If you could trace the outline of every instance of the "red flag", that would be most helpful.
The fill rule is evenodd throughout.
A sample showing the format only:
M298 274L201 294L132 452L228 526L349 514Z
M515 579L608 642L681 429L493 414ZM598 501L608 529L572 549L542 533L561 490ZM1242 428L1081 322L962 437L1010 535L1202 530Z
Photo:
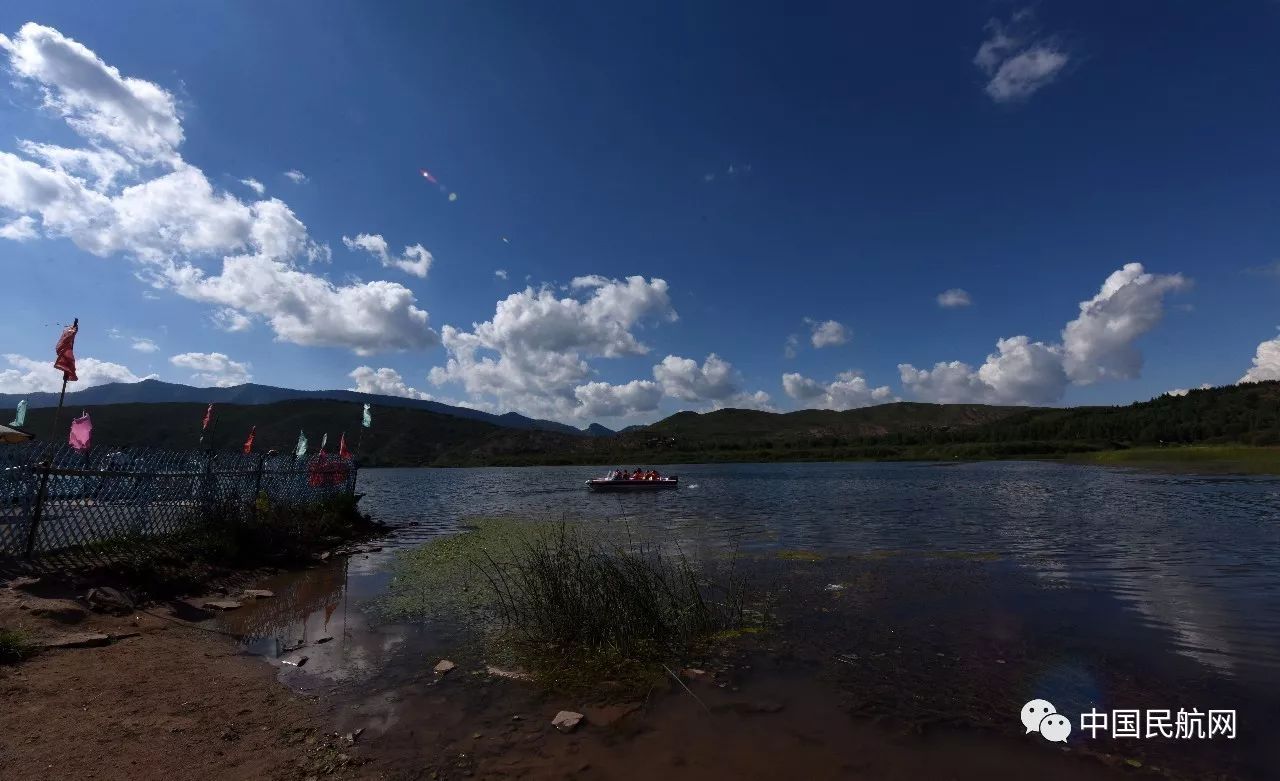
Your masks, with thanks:
M255 438L256 430L256 426L252 426L247 439L244 444L243 449L243 454L251 454Z
M73 350L75 337L78 331L78 317L74 323L63 331L56 345L56 359L53 367L63 372L65 381L78 381Z
M202 431L207 431L211 424L214 405L210 403L203 418L202 427Z
M348 450L345 444L345 432L340 436L339 449L338 455L341 459L351 459L351 454Z

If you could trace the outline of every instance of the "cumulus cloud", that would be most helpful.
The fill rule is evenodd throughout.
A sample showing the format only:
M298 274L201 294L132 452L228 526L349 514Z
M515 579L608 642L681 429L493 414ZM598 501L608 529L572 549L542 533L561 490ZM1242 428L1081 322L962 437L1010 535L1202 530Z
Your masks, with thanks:
M39 235L35 221L32 217L25 215L0 226L0 238L21 242L37 238Z
M835 381L825 384L796 373L787 373L782 376L783 388L787 395L808 407L835 410L848 410L897 400L888 386L873 387L857 372L849 371L838 374Z
M0 370L0 393L58 392L62 385L62 372L53 368L51 360L38 360L16 354L5 354L4 359L11 368ZM147 379L154 379L157 375L138 376L125 366L85 356L76 360L78 381L67 386L72 391L114 382L132 383Z
M820 349L825 347L842 345L848 342L851 336L845 325L833 320L820 322L809 319L805 319L811 328L811 343L815 349Z
M1174 389L1167 391L1167 395L1179 397L1188 395L1191 389L1180 388L1178 389ZM1199 386L1199 390L1206 390L1212 387L1209 383L1204 383Z
M365 393L426 400L432 400L432 396L415 388L408 386L399 372L391 368L384 367L375 370L371 367L361 365L348 374L356 384L352 390Z
M727 361L712 352L700 366L696 360L669 355L653 368L653 374L665 395L687 402L709 402L712 408L770 409L771 397L763 391L744 392L742 375Z
M508 272L503 269L498 269L494 271L495 277L501 280L508 280Z
M246 331L252 327L253 323L252 319L233 308L226 307L216 310L210 315L210 319L218 329L231 333Z
M137 275L153 287L269 322L279 340L302 344L346 347L362 354L385 349L425 348L439 341L408 287L380 281L338 285L304 267L329 258L329 247L316 243L286 204L276 198L247 203L214 188L202 171L183 160L178 150L184 136L174 97L157 84L123 76L90 50L49 27L28 23L3 47L14 75L38 88L46 107L60 115L87 143L79 150L24 140L17 144L24 156L0 151L0 212L17 216L0 231L1 238L67 238L84 250L99 256L123 255L135 260ZM220 272L200 263L210 256L223 258Z
M378 259L382 266L397 268L412 276L426 279L434 257L420 244L407 245L399 257L389 254L387 241L380 235L362 233L353 238L343 236L342 241L347 248L353 250L363 250Z
M1259 343L1252 366L1239 381L1240 383L1273 380L1280 380L1280 337Z
M1141 264L1131 263L1111 274L1094 297L1080 304L1080 315L1063 328L1061 344L1046 344L1022 335L998 340L996 349L977 370L961 361L939 362L931 369L919 369L908 363L898 365L902 386L919 399L942 403L1051 404L1060 400L1069 384L1084 385L1103 380L1136 378L1142 369L1142 357L1134 343L1162 320L1164 297L1191 284L1179 274L1161 275L1147 273Z
M989 97L999 104L1024 100L1054 81L1071 59L1068 54L1054 38L1041 36L1036 27L1033 13L1029 8L1014 14L1007 23L993 18L986 25L988 37L980 46L973 61L988 79L985 90Z
M145 163L172 162L183 139L183 131L174 98L169 92L151 82L122 76L116 68L108 65L82 44L65 37L55 29L28 22L6 46L14 74L38 84L46 108L56 112L78 133L95 144L115 149L136 161Z
M597 381L574 387L574 397L580 405L579 416L585 418L611 418L652 411L656 409L662 397L662 389L656 382L645 380L633 380L625 384L617 385Z
M1096 296L1080 304L1080 315L1068 324L1063 332L1064 366L1073 383L1087 384L1106 379L1133 379L1140 375L1143 357L1134 345L1137 338L1154 328L1163 317L1163 300L1168 293L1186 289L1190 284L1181 274L1161 275L1146 273L1141 263L1130 263L1110 275Z
M632 332L645 321L675 321L666 281L635 276L620 280L594 275L572 279L567 296L559 297L551 288L527 288L498 302L494 316L467 331L448 325L442 329L442 341L449 354L447 364L430 369L429 380L437 386L452 383L462 385L473 400L493 399L494 407L542 417L569 419L588 414L577 389L591 384L591 370L586 359L643 355L650 349ZM647 397L636 385L620 398L642 401ZM582 391L588 399L600 396L599 387Z
M957 308L970 306L972 302L970 295L967 291L959 288L952 288L937 295L937 302L940 307L947 308Z
M308 177L302 172L296 169L292 169L283 173L284 175L296 184L301 184L308 181Z
M239 179L240 182L254 191L257 195L261 196L265 194L265 184L254 178Z
M169 362L175 366L192 372L191 379L198 384L217 387L229 387L246 383L252 379L250 364L232 360L226 355L218 352L208 353L190 352L172 356Z
M153 353L159 350L159 346L152 340L147 338L134 338L131 346L133 350L145 353Z

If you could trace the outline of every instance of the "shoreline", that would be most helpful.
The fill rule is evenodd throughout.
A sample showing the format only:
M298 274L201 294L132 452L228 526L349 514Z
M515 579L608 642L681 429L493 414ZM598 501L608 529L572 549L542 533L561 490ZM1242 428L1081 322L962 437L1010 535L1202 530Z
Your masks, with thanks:
M671 460L672 453L649 453L650 458L630 456L618 461L553 459L507 462L500 459L485 463L462 463L413 465L409 464L362 466L361 469L458 469L556 467L578 467L615 468L620 464L636 464L678 466L686 465L759 464L884 463L970 463L1032 461L1096 466L1121 467L1211 475L1280 475L1280 447L1240 445L1187 445L1158 448L1141 447L1069 453L1022 454L1006 456L945 458L935 455L888 457L833 457L829 454L818 454L811 458L770 459L721 457L706 459Z

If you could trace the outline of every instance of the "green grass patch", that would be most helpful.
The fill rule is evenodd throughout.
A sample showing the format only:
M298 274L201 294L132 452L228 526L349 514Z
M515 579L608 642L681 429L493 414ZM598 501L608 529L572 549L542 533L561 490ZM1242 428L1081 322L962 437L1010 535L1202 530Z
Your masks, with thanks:
M1101 452L1070 457L1071 462L1115 466L1126 466L1173 471L1225 474L1280 474L1280 448L1236 445L1216 446L1178 446L1124 449Z
M11 664L19 662L35 653L37 648L26 632L15 629L0 629L0 664Z
M824 560L825 557L821 554L812 551L800 550L781 550L776 553L776 557L781 560L787 561L804 562L818 562Z
M737 575L736 562L715 561L722 574L712 577L676 547L637 537L624 527L486 519L465 533L436 540L402 554L393 566L393 582L380 603L381 613L392 619L436 617L460 622L476 630L488 662L519 666L547 688L572 694L598 690L606 682L625 692L642 692L665 674L664 667L676 667L714 641L761 621L763 616L747 607L745 580Z

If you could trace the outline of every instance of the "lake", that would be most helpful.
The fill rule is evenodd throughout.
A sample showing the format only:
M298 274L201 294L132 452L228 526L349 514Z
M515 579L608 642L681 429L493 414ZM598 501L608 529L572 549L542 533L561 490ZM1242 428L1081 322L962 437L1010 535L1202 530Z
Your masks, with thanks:
M746 550L795 549L837 554L873 551L985 553L1009 560L1045 582L1087 586L1108 591L1140 613L1146 621L1172 632L1179 650L1229 674L1280 674L1280 478L1177 475L1040 462L982 462L955 464L881 463L683 465L657 468L665 474L678 474L684 484L678 491L623 496L590 493L582 482L604 470L579 467L363 470L358 481L365 510L387 524L419 523L396 537L401 545L457 530L469 517L518 516L625 522L670 533L700 545L733 546Z
M396 552L456 532L479 518L559 519L643 530L697 557L753 563L777 595L777 628L748 685L788 698L787 718L828 731L832 713L898 719L909 724L982 728L1011 740L995 755L1014 757L1026 744L1019 724L1008 716L1029 699L1046 696L1067 714L1098 707L1239 709L1242 735L1237 741L1072 742L1197 776L1212 772L1261 777L1280 760L1266 728L1280 712L1280 478L1200 476L1042 462L679 465L657 469L681 476L681 489L640 495L593 494L584 485L600 468L366 469L358 477L363 509L394 530L359 553L300 575L287 573L264 584L280 596L219 619L246 639L247 648L276 662L302 646L311 659L304 670L281 665L280 674L297 688L318 693L342 683L351 728L374 725L384 748L397 746L407 767L421 761L421 747L408 725L442 717L443 702L423 680L424 661L460 651L464 641L429 622L388 623L369 607L387 590ZM688 713L681 729L710 729L745 752L759 739L749 721L707 727ZM513 705L489 701L489 722L500 725ZM960 760L945 751L933 766L940 772ZM458 725L457 745L470 745L470 726ZM489 693L465 706L478 719ZM958 751L974 751L972 738L962 737ZM775 748L784 754L806 751L798 744ZM494 762L506 761L508 748L493 753ZM624 761L606 752L596 762ZM1025 771L1037 775L1037 754Z

